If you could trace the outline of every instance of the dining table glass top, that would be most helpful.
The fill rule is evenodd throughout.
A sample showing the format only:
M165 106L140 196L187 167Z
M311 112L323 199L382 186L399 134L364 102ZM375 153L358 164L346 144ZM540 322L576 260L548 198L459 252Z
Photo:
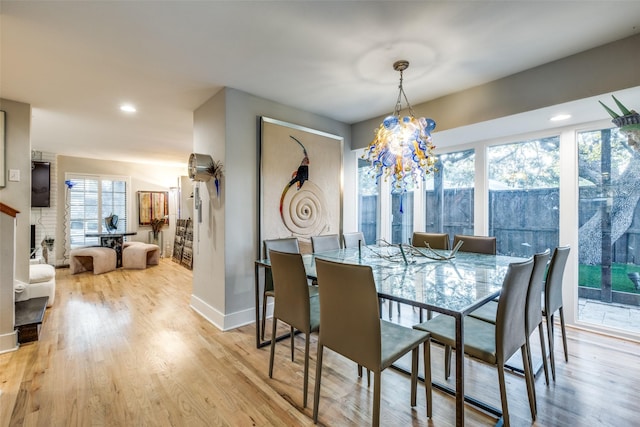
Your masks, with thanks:
M316 278L315 259L320 258L342 263L371 266L379 296L424 308L451 314L466 314L491 299L499 295L506 272L510 263L523 261L524 259L505 256L458 252L450 259L438 259L441 254L444 258L451 252L438 250L418 251L408 245L402 249L398 245L364 246L360 248L349 248L303 255L307 277ZM269 266L269 260L259 260L262 265Z

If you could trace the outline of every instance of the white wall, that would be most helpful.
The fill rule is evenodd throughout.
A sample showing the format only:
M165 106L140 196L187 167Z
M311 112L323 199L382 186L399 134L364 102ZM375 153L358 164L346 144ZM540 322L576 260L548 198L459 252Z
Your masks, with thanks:
M31 105L0 98L0 109L6 111L5 124L6 128L5 137L5 170L7 182L5 188L0 189L0 201L20 212L17 217L16 244L16 259L15 278L23 282L28 282L29 273L30 225L31 163L30 155L31 149L30 133L31 113ZM20 171L20 181L8 181L8 174L11 169ZM13 284L4 284L0 286L13 286Z
M30 230L29 217L31 185L30 172L30 129L31 109L30 105L0 98L0 110L6 111L5 122L5 172L6 186L0 189L0 202L19 212L15 218L2 214L0 229L0 252L2 259L0 266L0 352L15 350L17 346L17 340L14 330L14 279L24 282L28 282ZM18 170L20 174L20 181L8 181L9 170ZM15 226L15 236L9 230Z
M259 258L258 204L259 118L263 116L303 126L344 137L344 154L351 155L350 127L346 124L289 107L233 89L225 88L197 110L194 115L194 151L212 155L216 160L221 158L219 153L224 153L225 178L220 206L206 207L200 235L199 254L194 241L194 293L191 304L215 325L224 330L255 322L254 282L254 261ZM355 210L355 163L344 161L345 176L344 193L352 196L344 197L343 218L351 218ZM214 218L207 218L210 213ZM224 148L218 145L223 142Z
M198 187L201 200L201 223L197 209L193 208L193 291L191 299L191 306L212 323L223 330L225 323L225 253L225 220L227 211L223 207L227 204L226 200L229 193L247 190L242 182L233 182L235 166L233 159L229 159L226 153L226 115L225 108L226 92L222 89L194 112L194 139L193 152L210 155L214 160L223 162L225 172L220 199L215 198L214 181L194 183L193 188ZM194 190L194 197L199 192Z

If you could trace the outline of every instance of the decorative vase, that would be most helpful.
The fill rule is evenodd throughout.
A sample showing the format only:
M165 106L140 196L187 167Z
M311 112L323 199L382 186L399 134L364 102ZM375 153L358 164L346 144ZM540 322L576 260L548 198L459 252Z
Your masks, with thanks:
M161 230L156 233L155 234L152 230L148 232L148 243L154 244L159 246L161 254L162 254L163 248L163 231Z

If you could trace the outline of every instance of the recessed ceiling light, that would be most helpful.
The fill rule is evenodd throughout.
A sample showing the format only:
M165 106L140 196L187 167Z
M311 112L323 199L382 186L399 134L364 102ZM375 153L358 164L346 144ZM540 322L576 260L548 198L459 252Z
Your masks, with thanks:
M559 114L550 118L550 121L562 121L571 118L571 115L569 114Z
M124 112L133 113L137 111L135 107L133 105L129 104L124 104L120 106L120 110Z

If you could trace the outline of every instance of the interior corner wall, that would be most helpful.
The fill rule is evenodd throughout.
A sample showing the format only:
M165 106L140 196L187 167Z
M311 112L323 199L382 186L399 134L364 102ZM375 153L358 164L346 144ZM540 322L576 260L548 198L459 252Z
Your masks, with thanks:
M30 229L31 157L31 142L30 138L31 116L31 105L0 98L0 110L6 111L5 122L5 170L6 186L0 189L0 201L20 212L17 216L15 271L15 279L24 282L28 283L29 277ZM20 174L20 181L8 181L9 170L18 170ZM13 287L13 283L9 284L2 283L2 286L9 286Z
M494 81L414 106L415 114L433 117L433 112L437 110L437 132L486 121L619 90L640 86L640 34L592 49ZM353 148L365 148L371 140L371 129L375 129L384 117L380 116L353 125Z
M215 235L210 227L211 222L207 218L209 206L203 208L203 222L207 228L200 229L200 254L196 256L196 243L194 242L194 296L220 311L220 319L213 323L223 330L232 329L255 321L254 277L254 262L259 256L258 204L259 198L258 178L260 123L260 117L264 116L344 137L344 153L351 153L351 138L349 125L261 98L227 87L194 112L194 151L213 148L209 153L217 160L219 151L213 150L220 141L224 141L224 167L225 175L220 206L224 212L214 211ZM355 194L355 165L344 163L345 176L344 193ZM346 212L355 212L354 197L343 197L343 218L347 216ZM220 262L225 264L220 270Z
M194 201L199 197L201 201L200 212L193 206L193 290L191 300L191 306L218 328L225 329L225 231L226 209L223 209L229 191L245 191L239 184L230 180L228 172L234 168L230 166L226 150L225 106L226 92L221 90L194 111L194 131L193 152L208 155L215 161L222 161L225 175L223 179L221 193L218 199L213 180L205 182L192 182Z

